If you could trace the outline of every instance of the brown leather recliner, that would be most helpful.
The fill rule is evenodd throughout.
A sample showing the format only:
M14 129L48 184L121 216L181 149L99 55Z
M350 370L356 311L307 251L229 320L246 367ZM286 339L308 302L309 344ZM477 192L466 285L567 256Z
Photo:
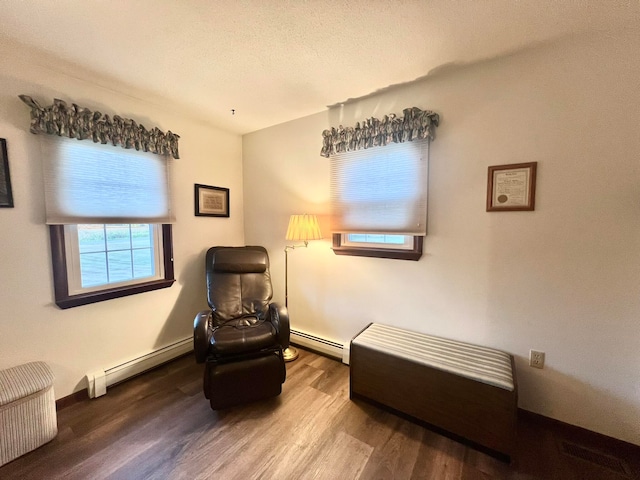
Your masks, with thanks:
M205 363L204 384L204 393L214 410L279 395L286 376L286 371L282 351L288 347L290 331L288 314L286 308L272 302L272 288L269 270L269 258L265 248L257 246L241 247L213 247L208 250L206 256L206 277L209 309L198 313L194 321L194 348L197 363Z

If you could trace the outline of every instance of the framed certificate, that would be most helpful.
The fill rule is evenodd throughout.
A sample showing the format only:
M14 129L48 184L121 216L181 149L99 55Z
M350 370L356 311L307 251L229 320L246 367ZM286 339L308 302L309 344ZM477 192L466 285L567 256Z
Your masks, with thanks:
M537 162L513 164L488 167L488 178L486 211L531 211L535 209L535 195Z

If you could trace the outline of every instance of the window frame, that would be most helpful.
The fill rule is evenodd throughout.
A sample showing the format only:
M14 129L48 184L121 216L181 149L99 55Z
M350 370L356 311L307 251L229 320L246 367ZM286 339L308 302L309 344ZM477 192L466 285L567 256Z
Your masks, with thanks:
M64 225L49 225L50 233L55 302L61 309L65 309L131 295L170 287L175 281L174 274L172 229L170 224L162 224L163 253L159 254L164 265L164 279L147 281L134 284L113 287L107 286L103 289L73 295L69 295L69 289L65 240Z
M78 224L65 225L65 243L67 267L68 285L69 294L74 295L96 291L104 290L108 286L112 287L136 285L148 281L160 280L164 278L164 263L161 254L155 252L163 252L162 229L160 224L144 224L152 230L154 274L145 277L141 277L118 281L109 281L95 285L84 287L82 285L82 274L80 245L78 233ZM108 252L115 251L108 248L105 242L104 247L106 249L97 253L106 253L105 266L108 272L110 269L110 262L108 258ZM106 230L108 225L126 225L129 229L130 236L132 234L131 229L132 224L96 224L102 226L105 236L106 242ZM130 248L125 250L132 256L133 251L141 249L130 244ZM134 263L132 258L132 269Z
M343 245L342 237L342 233L334 233L332 236L333 244L332 249L336 255L341 255L358 256L418 261L421 258L423 251L424 236L413 236L413 247L410 249L371 247L347 245Z

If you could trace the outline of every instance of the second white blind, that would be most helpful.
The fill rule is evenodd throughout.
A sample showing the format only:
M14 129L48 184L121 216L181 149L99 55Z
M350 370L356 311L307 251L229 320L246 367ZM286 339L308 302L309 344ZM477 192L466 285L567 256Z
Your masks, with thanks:
M428 141L414 141L395 144L340 154L330 157L331 166L330 183L332 232L337 233L368 233L412 235L426 235L428 170Z

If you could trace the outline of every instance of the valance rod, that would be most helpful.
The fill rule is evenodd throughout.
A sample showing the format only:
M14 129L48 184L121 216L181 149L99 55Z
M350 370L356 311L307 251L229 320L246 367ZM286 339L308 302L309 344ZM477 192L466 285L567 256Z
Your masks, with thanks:
M429 110L422 110L416 107L403 109L404 117L399 117L394 114L385 115L381 120L373 117L362 122L356 123L355 127L346 127L341 126L323 131L323 146L320 155L328 158L332 155L395 143L400 143L408 141L429 139L433 141L435 134L435 128L439 123L439 115Z
M52 105L45 107L40 106L38 102L26 95L19 95L20 99L31 108L31 122L30 131L35 134L43 133L78 139L91 139L95 143L119 145L126 149L132 148L157 154L170 155L175 159L179 159L178 142L180 136L169 131L165 133L155 127L149 130L130 119L122 118L117 115L110 117L73 104L69 107L63 100L55 99Z

